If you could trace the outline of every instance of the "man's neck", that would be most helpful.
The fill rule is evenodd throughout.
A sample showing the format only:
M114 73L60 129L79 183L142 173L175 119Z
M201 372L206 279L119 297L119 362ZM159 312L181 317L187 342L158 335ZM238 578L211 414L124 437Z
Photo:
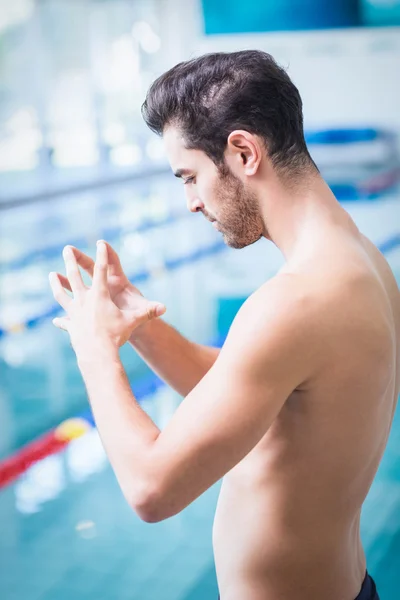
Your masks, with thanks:
M326 229L345 217L345 212L338 202L327 184L320 175L316 175L307 179L303 184L293 189L289 189L276 180L270 188L262 201L262 210L264 219L266 238L271 240L281 251L288 263L301 251L308 246Z

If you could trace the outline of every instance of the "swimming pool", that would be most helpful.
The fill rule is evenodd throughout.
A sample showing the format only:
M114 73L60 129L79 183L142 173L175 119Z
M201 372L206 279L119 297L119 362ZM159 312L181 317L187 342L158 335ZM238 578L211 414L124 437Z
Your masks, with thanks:
M280 259L272 249L264 265L257 263L257 274L245 280L241 261L256 259L257 246L238 254L219 246L219 235L198 215L186 215L181 187L168 176L147 182L69 198L61 202L37 204L4 212L0 224L1 252L2 327L5 332L0 342L0 458L7 455L63 420L87 409L84 389L73 352L65 336L44 318L35 325L35 317L48 313L54 303L47 282L48 271L62 269L61 248L77 239L93 255L96 238L106 236L115 246L129 275L142 275L141 289L149 298L161 300L167 305L167 319L185 335L204 344L218 337L218 302L224 290L235 289L238 295L248 293L277 268ZM16 481L0 491L0 595L7 600L124 599L153 600L204 600L218 597L211 543L212 523L220 482L183 511L167 521L150 525L141 521L127 506L109 466L96 431L92 428L87 434L72 442L64 451L41 460ZM362 533L371 573L376 579L382 600L396 600L400 581L400 496L399 445L400 417L397 412L385 456L363 510ZM366 229L373 226L377 243L393 237L396 231L384 227L386 210L388 222L393 222L393 207L400 198L395 197L363 214L359 204L349 208ZM142 405L160 428L167 422L181 399L165 386L142 398ZM134 388L141 385L151 373L129 346L120 353ZM391 248L387 256L400 276L400 249ZM34 325L18 333L9 332L28 320ZM378 224L375 209L381 216Z

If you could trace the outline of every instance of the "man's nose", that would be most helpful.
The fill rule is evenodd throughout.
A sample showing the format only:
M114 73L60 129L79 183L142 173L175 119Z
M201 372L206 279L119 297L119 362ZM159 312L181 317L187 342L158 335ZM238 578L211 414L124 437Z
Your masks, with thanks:
M200 199L198 197L194 197L192 198L188 197L187 200L187 207L189 211L194 212L192 213L198 212L203 210L204 206Z

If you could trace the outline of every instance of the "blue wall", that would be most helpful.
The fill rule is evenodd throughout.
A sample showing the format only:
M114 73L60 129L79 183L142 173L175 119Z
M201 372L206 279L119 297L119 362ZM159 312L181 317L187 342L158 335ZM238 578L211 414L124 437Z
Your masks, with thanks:
M205 26L205 33L212 34L271 31L284 30L296 30L345 27L360 25L359 8L359 0L251 0L247 2L240 0L202 0Z

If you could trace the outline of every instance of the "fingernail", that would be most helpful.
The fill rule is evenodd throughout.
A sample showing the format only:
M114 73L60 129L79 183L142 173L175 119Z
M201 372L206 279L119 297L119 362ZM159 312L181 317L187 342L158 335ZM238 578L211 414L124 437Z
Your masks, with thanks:
M165 306L161 304L158 304L156 307L156 314L159 315L163 314L165 310Z
M66 248L65 246L63 252L65 256L71 256L72 252L72 250L70 246L66 246Z

